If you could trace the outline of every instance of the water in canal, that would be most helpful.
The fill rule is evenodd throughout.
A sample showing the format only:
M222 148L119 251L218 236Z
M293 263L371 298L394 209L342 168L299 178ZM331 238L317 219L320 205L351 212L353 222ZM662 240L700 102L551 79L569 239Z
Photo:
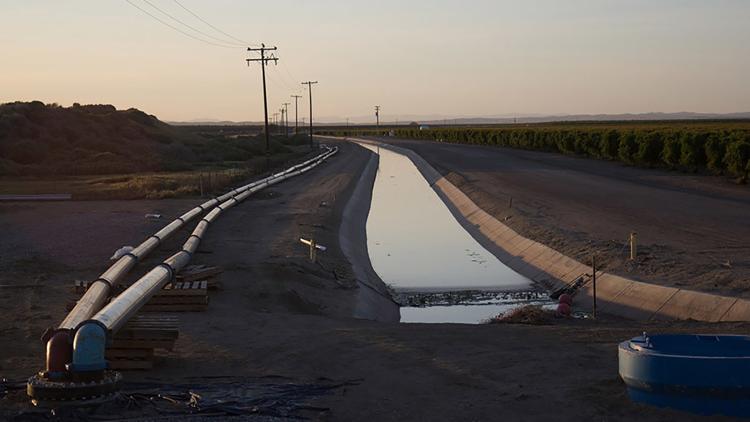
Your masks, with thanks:
M380 158L367 225L368 250L373 267L380 277L402 298L412 294L423 295L470 291L483 292L522 292L531 289L531 282L506 266L485 249L464 230L408 157L383 148L360 144L380 154ZM477 301L470 298L449 304L433 303L428 305L401 307L402 322L446 322L477 323L497 315L523 303L544 303L544 299L535 294L532 300L524 300L522 295L493 295L494 299Z

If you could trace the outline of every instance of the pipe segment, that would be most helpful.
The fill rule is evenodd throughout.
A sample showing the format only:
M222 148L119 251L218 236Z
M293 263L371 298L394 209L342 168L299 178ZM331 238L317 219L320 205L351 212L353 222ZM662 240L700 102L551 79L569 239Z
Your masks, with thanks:
M107 368L104 356L106 338L114 335L159 291L174 278L175 274L187 265L211 223L220 216L222 212L240 202L259 190L304 173L317 166L337 152L339 148L328 148L328 151L302 164L294 166L287 170L226 194L223 202L218 203L196 226L194 230L183 246L181 250L168 258L134 283L127 289L102 308L90 319L81 323L76 329L73 344L72 362L68 367L71 372L81 372L102 371Z

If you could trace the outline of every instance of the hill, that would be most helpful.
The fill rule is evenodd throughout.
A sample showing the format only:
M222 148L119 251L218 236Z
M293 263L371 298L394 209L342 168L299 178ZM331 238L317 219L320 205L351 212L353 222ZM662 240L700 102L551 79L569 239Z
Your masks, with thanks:
M197 164L247 160L264 153L264 143L256 136L230 136L200 134L162 122L154 116L136 109L118 110L112 105L75 105L67 108L52 104L45 105L40 101L7 103L0 105L0 175L66 175L119 174L152 171L173 171L190 169ZM286 147L274 141L273 151L285 151Z

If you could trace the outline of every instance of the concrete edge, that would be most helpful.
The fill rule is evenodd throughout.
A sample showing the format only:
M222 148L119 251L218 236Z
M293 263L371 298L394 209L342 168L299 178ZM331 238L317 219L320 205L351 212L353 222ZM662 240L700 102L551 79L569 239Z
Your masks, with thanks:
M547 246L524 237L483 210L458 188L445 178L423 158L414 151L385 143L361 138L346 138L355 141L379 146L409 157L461 225L485 248L513 270L548 289L570 284L582 274L590 273L589 267ZM602 312L637 320L664 319L689 319L712 322L729 322L750 321L750 301L743 299L650 284L603 272L597 274L597 306ZM588 284L580 292L578 302L589 306L593 300L593 288Z

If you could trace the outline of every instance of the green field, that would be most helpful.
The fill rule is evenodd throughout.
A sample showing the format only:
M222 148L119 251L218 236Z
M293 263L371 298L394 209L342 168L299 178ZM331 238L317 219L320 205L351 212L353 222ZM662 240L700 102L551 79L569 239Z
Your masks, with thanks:
M631 165L672 169L688 172L706 172L733 177L743 182L747 181L750 170L750 121L666 121L644 122L576 122L485 126L437 127L422 130L415 126L378 129L345 130L332 128L325 131L326 134L345 136L387 136L391 131L395 137L465 144L486 145L552 152L621 162Z

